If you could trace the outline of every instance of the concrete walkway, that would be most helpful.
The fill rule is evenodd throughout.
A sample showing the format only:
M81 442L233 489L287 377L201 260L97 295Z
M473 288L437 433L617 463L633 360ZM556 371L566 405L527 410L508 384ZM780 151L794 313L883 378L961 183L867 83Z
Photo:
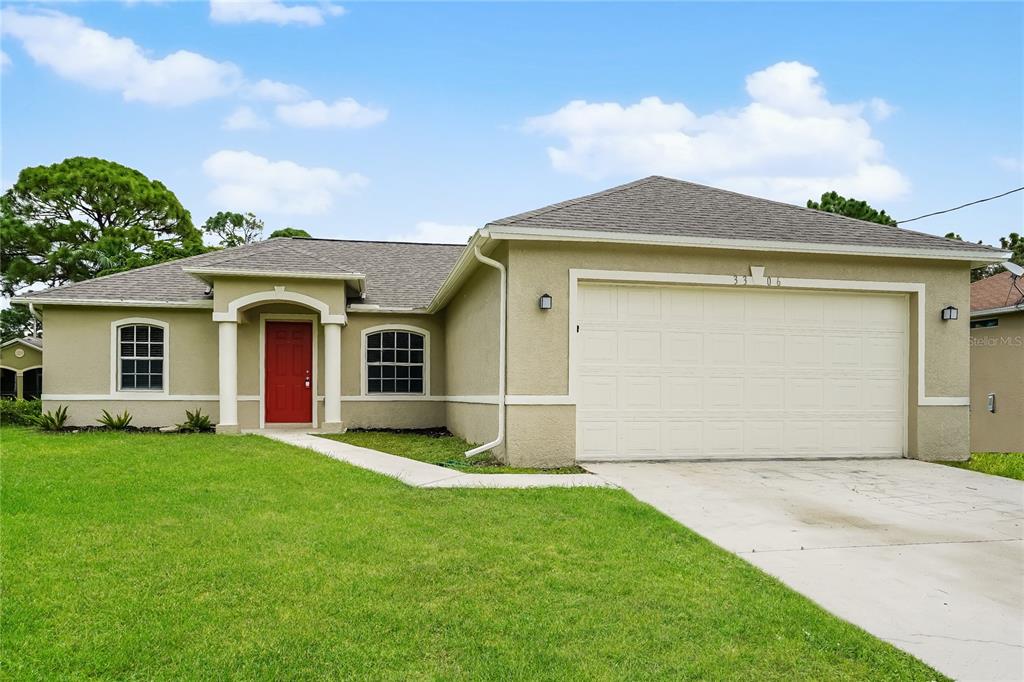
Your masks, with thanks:
M347 463L395 478L410 486L424 488L479 488L614 487L601 477L590 474L472 474L348 444L300 431L267 429L253 433L296 446L306 448Z
M611 463L587 465L588 469L613 482L683 524L777 578L834 613L914 655L949 676L962 680L1024 680L1024 482L911 460L876 460L872 461L794 461L663 464L659 463Z

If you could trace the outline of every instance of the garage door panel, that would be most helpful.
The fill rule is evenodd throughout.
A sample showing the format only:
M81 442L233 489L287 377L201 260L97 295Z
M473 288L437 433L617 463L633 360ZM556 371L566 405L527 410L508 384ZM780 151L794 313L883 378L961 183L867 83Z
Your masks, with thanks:
M672 459L801 456L899 456L905 448L908 299L904 296L868 293L791 291L786 289L627 285L584 285L580 289L580 330L574 367L580 457L596 459Z

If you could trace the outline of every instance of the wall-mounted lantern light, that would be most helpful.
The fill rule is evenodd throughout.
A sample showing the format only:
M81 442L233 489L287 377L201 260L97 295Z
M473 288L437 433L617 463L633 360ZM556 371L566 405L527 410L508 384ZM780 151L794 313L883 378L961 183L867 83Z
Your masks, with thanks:
M953 306L947 306L941 310L941 319L944 321L950 321L958 319L958 309Z
M551 295L545 293L539 297L538 302L539 308L542 310L550 310L552 307L552 299Z

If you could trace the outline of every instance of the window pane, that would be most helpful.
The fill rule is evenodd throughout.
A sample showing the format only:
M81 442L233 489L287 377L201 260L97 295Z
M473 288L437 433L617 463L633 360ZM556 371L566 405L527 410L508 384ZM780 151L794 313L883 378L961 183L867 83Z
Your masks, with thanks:
M409 376L414 379L421 379L423 376L423 366L410 366L409 369L410 373Z
M397 350L396 353L396 362L405 363L409 362L409 350Z
M122 357L131 357L135 355L135 344L131 343L120 343L121 350L120 351Z
M150 375L150 388L155 389L162 389L162 376L158 374Z
M368 383L368 393L377 393L381 392L381 380L370 380Z
M149 349L149 357L163 358L163 343L151 343Z
M410 362L417 363L423 363L423 350L415 350L410 352Z
M134 327L130 326L125 326L120 328L120 340L123 341L130 342L134 340Z
M396 332L396 343L395 341L396 348L402 349L404 348L408 348L409 338L409 334L406 332Z
M395 381L392 379L386 379L381 381L382 386L381 391L385 393L395 393Z
M394 378L395 376L396 367L392 365L385 365L381 367L382 371L382 377L387 379L388 378Z
M416 334L410 334L410 348L417 349L423 349L424 338L422 335Z
M422 380L418 379L412 379L409 383L410 387L408 392L415 393L423 393L423 384Z
M395 332L382 332L382 348L394 348L395 342Z
M135 343L135 357L147 357L149 352L149 343Z
M121 381L121 388L125 388L130 389L135 387L135 376L131 374L123 375Z
M121 360L121 372L124 374L129 374L134 373L135 369L135 361L131 360Z
M409 366L395 366L396 373L395 377L403 379L409 377Z
M367 340L367 344L368 348L372 348L377 349L381 347L381 334L379 333L368 335Z
M367 350L367 362L373 363L380 362L381 358L381 350Z
M150 373L156 375L162 375L163 371L163 360L150 360Z
M395 350L382 350L382 362L391 363L395 362Z
M373 379L379 379L381 376L381 367L378 365L372 365L368 367L368 378Z
M135 327L135 340L137 341L148 342L149 338L149 327L140 325Z
M149 327L149 340L152 342L162 342L164 330L159 327Z
M401 379L396 381L396 393L409 393L409 380Z
M136 374L135 377L135 388L150 388L149 375L143 374Z

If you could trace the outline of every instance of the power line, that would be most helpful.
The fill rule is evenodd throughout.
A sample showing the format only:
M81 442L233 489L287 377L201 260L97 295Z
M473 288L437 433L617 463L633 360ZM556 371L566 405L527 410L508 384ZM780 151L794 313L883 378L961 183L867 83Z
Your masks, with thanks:
M955 211L966 207L1000 198L1016 192L1024 190L1024 186L1022 186L997 195L977 200L952 208L938 211L926 214L905 220L897 221L898 224L906 223L937 215Z

